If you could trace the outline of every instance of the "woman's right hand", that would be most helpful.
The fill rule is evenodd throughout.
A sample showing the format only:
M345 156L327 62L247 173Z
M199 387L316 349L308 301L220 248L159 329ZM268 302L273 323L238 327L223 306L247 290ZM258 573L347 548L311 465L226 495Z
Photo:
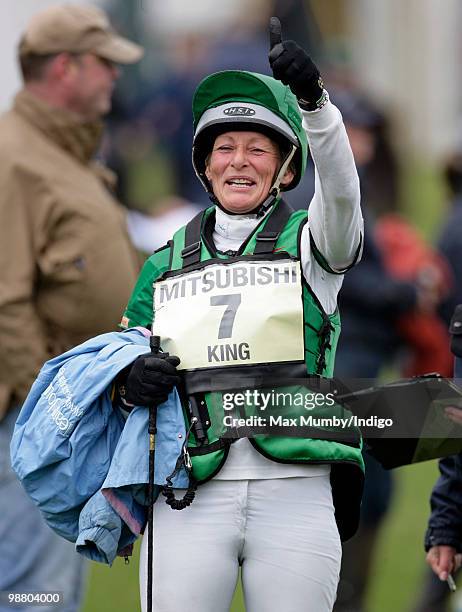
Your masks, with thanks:
M313 105L307 110L315 110L317 104L323 97L323 83L318 69L308 54L293 40L282 40L282 30L280 20L276 17L271 17L269 30L270 34L270 45L269 60L273 73L274 78L289 86L300 102L306 105Z

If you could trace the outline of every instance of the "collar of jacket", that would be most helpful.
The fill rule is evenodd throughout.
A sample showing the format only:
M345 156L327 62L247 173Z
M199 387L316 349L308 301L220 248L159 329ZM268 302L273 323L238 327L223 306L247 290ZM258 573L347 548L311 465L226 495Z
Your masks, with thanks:
M54 108L25 89L23 89L15 97L13 108L17 112L36 128L42 132L59 146L83 163L88 163L96 152L101 140L103 125L102 121L82 122L77 115L67 110L59 108Z

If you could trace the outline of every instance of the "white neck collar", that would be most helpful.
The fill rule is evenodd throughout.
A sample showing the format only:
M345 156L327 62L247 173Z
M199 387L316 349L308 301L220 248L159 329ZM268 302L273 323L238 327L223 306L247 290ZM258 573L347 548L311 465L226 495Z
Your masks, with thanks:
M230 239L234 241L239 241L243 242L261 221L262 217L257 218L256 214L251 213L240 215L229 215L220 208L216 207L215 232L221 237L225 239Z

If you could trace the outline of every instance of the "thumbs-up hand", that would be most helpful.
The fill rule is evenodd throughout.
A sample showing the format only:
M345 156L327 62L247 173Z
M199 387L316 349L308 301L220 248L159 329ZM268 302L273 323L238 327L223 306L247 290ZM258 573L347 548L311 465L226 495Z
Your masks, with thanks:
M307 53L295 42L291 40L287 41L282 41L282 30L280 20L276 17L271 17L269 26L270 40L269 62L272 69L274 78L289 86L292 91L297 97L303 109L312 110L321 107L328 98L324 91L319 71Z

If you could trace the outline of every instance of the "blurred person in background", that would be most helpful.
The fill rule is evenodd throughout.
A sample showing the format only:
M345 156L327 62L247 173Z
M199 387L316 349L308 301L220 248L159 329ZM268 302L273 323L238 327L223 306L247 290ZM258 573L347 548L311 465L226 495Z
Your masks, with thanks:
M425 537L424 543L427 554L426 560L430 568L424 582L419 600L413 612L449 612L450 608L450 598L451 590L447 581L450 575L455 576L461 565L462 555L462 454L442 458L438 465L440 475L432 491L430 499L431 512ZM456 307L450 322L451 348L454 357L454 378L462 379L462 303ZM462 426L462 411L456 407L447 407L445 410L447 417ZM461 609L462 601L456 595L457 612Z
M404 332L402 324L403 317L416 317L421 304L425 309L435 307L430 298L433 294L420 287L412 275L401 277L390 266L388 252L392 252L402 266L408 256L396 244L384 251L384 240L377 227L390 211L396 211L398 202L398 164L387 138L387 121L385 115L368 99L353 90L340 90L332 95L342 113L360 178L366 230L362 260L345 278L339 297L339 307L342 314L342 328L337 353L335 376L354 386L356 378L358 387L373 386L383 369L394 365L402 349L414 353L414 346ZM337 601L334 609L338 612L361 612L365 610L365 597L378 535L392 498L393 480L391 473L383 469L376 459L365 453L366 475L361 511L360 527L355 537L344 545L341 577ZM438 336L436 345L443 348L444 368L450 367L447 333ZM424 363L432 370L440 369L441 363L434 357L434 342L425 353L432 356L434 360ZM431 332L436 325L439 334L439 320L431 320ZM416 239L412 233L412 249L416 249ZM425 373L417 370L410 375Z
M454 278L452 290L441 305L440 312L448 326L457 304L462 304L462 142L446 159L443 164L442 170L449 196L449 206L446 220L442 228L437 242L439 251L444 255L449 265Z
M413 612L448 612L450 603L450 594L443 572L449 572L454 569L451 565L455 554L462 552L462 516L459 511L462 501L459 494L462 478L462 456L449 457L439 461L440 477L432 491L431 502L432 511L426 536L425 545L428 552L427 561L431 567L427 572ZM462 344L457 333L462 312L458 309L451 320L457 305L462 303L462 147L457 146L446 158L442 166L443 175L449 194L449 209L437 243L440 251L446 258L454 278L452 288L440 307L440 314L453 333L452 351L456 356L455 378L462 378Z
M82 593L84 567L72 544L56 536L47 526L9 468L9 442L16 417L33 381L45 361L96 334L113 329L135 281L138 264L128 237L124 212L110 192L113 181L112 173L92 160L98 148L103 127L101 119L111 109L111 98L118 71L116 64L128 64L139 61L143 48L115 34L105 14L95 7L63 5L53 7L35 15L30 21L19 43L18 54L24 85L15 98L12 109L0 118L0 345L0 534L2 553L0 560L0 591L61 591L65 602L52 608L70 612L78 609ZM0 610L11 609L2 600Z

